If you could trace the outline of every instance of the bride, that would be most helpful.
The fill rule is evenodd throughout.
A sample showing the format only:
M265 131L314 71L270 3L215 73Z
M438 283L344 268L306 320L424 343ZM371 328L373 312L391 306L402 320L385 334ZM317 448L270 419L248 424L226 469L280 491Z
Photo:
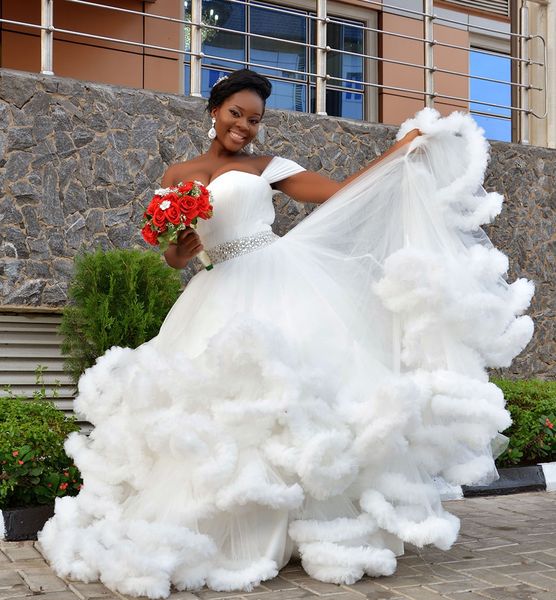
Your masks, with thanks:
M443 509L433 478L440 477L454 484L484 483L496 477L492 448L510 422L500 390L488 381L486 366L507 366L533 335L531 319L523 315L534 290L527 280L506 283L507 258L492 246L480 227L500 211L502 198L481 188L489 147L471 118L457 112L442 120L435 111L425 110L403 125L393 148L363 171L338 184L289 160L243 153L257 132L271 87L266 78L243 69L216 83L209 99L212 144L206 155L169 167L161 183L166 186L193 179L208 185L214 197L214 217L199 224L198 233L186 229L164 255L169 265L180 269L204 246L216 267L196 274L171 310L156 337L136 349L113 347L80 379L76 410L96 426L89 437L73 433L65 445L85 479L79 496L57 499L56 513L40 534L40 542L56 573L85 581L101 580L109 588L126 594L166 597L172 584L179 589L248 590L277 574L295 552L311 578L348 585L365 575L392 575L404 542L448 549L458 536L459 520ZM274 189L297 200L322 204L281 239L272 233Z

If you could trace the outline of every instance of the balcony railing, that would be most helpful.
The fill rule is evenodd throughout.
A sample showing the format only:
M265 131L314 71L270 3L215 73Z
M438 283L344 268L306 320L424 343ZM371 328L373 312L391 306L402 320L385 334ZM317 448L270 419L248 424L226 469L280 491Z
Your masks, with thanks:
M437 101L446 101L454 103L473 104L473 113L508 120L502 111L506 111L519 126L518 142L529 143L529 117L543 120L546 116L547 62L546 42L543 36L529 31L527 8L522 8L519 17L519 32L504 33L512 42L513 53L506 56L513 64L514 79L510 81L439 67L435 61L435 48L441 48L495 55L500 53L441 41L435 38L435 24L451 27L467 26L467 22L436 15L433 0L423 0L422 11L403 8L378 1L366 0L365 4L371 10L391 10L401 14L422 20L423 37L349 22L349 27L373 34L417 42L424 46L423 62L398 60L365 52L354 52L327 45L327 27L332 24L342 25L346 22L329 14L327 0L315 0L313 14L275 5L254 3L249 0L226 0L231 4L262 8L277 15L300 15L314 26L316 43L301 42L228 28L203 20L202 0L189 1L190 18L172 18L85 0L41 0L41 25L0 18L4 25L20 26L41 31L41 73L54 75L54 34L69 34L89 40L122 44L143 49L168 52L182 57L189 65L189 93L193 96L201 96L201 77L204 60L221 61L239 67L263 68L272 77L280 79L300 75L311 81L315 91L315 112L325 115L327 90L331 85L407 93L421 97L425 105L433 107ZM111 13L117 12L180 25L188 29L188 47L174 48L56 27L54 23L54 7L65 3L83 5ZM249 39L263 38L267 41L300 46L313 53L312 70L287 68L257 62L213 55L203 52L203 38L209 31L226 32ZM418 69L423 72L423 89L392 85L369 78L362 81L327 72L327 57L332 53L355 57L369 64L398 65ZM506 85L514 90L511 102L505 104L459 95L446 94L436 83L439 74ZM532 107L531 92L539 92L544 110L538 113ZM500 36L500 30L483 26L473 25L473 30ZM531 83L531 68L540 69L541 76L535 78L536 84ZM371 72L364 68L363 73Z

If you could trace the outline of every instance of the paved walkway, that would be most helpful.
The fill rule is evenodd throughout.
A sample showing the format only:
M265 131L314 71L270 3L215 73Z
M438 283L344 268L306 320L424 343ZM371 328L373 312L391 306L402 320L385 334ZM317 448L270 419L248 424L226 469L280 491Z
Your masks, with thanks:
M388 578L366 579L352 586L339 586L311 580L297 564L293 563L281 571L280 576L265 583L251 593L220 593L204 590L195 593L177 592L170 596L171 600L215 600L219 599L252 600L322 600L394 600L556 600L556 493L539 492L497 497L468 499L446 503L449 510L463 519L460 538L451 550L445 552L430 548L420 551L411 547L400 560L396 574ZM61 580L52 573L33 542L0 543L0 600L4 600L35 596L43 600L122 600L128 597L111 592L99 583L87 584Z

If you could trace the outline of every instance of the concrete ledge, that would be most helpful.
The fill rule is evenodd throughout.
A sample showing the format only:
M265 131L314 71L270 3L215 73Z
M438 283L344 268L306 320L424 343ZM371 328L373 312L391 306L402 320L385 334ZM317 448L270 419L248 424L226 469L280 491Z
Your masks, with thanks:
M498 470L500 476L499 479L483 486L452 486L440 478L435 478L435 484L443 501L462 499L466 497L471 497L495 495L502 495L535 491L556 491L556 462L537 464L536 465L521 467L502 468Z
M490 495L498 495L532 491L539 491L546 490L546 481L541 464L531 466L507 468L499 469L500 478L484 486L462 486L463 496L468 497Z

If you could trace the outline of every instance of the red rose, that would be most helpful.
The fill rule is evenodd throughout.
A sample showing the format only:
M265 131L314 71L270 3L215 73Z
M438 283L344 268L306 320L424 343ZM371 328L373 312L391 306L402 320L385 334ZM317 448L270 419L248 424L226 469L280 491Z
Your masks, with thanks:
M147 214L152 215L156 209L159 205L161 200L161 198L159 195L155 195L152 199L147 208L146 211Z
M171 192L170 192L164 196L164 200L167 200L171 202L178 202L180 198L179 194L177 192L173 191Z
M178 189L179 193L183 194L187 194L194 186L194 182L190 181L189 181L178 186Z
M158 234L153 230L149 224L146 224L141 231L142 236L145 240L145 241L151 245L158 245Z
M180 199L180 207L181 211L185 214L188 220L194 219L198 214L198 204L197 199L190 196L185 196Z
M181 215L179 206L178 201L172 201L170 206L164 210L167 221L175 225L177 225L180 223Z
M165 213L165 211L160 209L160 207L156 207L158 208L154 211L152 218L152 222L155 227L160 228L165 227L166 225L167 219Z

